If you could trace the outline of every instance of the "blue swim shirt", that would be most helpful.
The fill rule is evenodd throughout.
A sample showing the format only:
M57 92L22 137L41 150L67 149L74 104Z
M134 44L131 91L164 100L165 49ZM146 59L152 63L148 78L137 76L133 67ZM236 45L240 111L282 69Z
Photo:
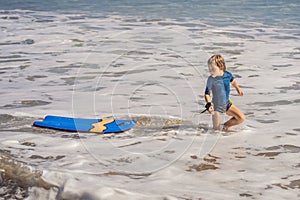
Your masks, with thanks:
M220 112L224 112L226 109L226 107L229 102L230 84L234 79L233 75L229 72L225 70L223 76L218 76L214 78L215 77L210 76L208 77L205 93L206 94L210 95L210 92L212 92L212 100L215 110Z

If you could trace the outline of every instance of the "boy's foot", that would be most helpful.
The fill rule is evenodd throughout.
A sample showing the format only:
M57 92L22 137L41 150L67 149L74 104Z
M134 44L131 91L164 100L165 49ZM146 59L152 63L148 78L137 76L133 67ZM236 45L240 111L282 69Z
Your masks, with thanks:
M223 128L222 131L227 132L228 132L229 128L228 126L224 125L223 124Z

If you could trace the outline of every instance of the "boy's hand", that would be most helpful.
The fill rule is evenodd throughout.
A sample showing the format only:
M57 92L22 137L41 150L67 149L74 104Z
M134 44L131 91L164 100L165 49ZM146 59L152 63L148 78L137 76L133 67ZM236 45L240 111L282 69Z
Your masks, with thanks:
M211 102L208 102L205 106L205 107L210 114L214 114L214 110L212 105Z
M237 88L237 91L240 96L243 96L244 95L243 91L239 88Z

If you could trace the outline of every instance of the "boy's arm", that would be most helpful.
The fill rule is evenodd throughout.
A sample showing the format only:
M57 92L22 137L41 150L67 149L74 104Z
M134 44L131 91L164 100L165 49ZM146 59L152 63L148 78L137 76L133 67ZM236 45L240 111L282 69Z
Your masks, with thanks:
M239 87L236 80L234 79L231 83L232 85L236 90L240 96L243 96L244 93L243 92Z
M205 90L205 94L204 96L206 103L205 107L207 111L211 114L215 113L214 112L213 106L212 106L211 102L210 91L212 87L212 83L208 77L207 84Z

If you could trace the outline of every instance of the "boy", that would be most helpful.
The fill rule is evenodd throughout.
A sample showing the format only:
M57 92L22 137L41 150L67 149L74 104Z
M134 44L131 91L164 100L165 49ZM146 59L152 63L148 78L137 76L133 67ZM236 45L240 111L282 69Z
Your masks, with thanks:
M208 77L207 83L205 91L205 99L206 103L205 107L209 112L212 116L213 125L213 129L220 130L220 113L224 113L233 117L223 124L223 131L227 131L229 127L240 124L245 120L245 116L236 106L231 103L229 99L230 89L230 83L236 90L240 96L243 96L243 91L239 87L236 81L230 72L226 71L226 67L224 59L221 55L213 55L208 61L208 66L211 76ZM212 100L210 94L210 93L212 90Z

